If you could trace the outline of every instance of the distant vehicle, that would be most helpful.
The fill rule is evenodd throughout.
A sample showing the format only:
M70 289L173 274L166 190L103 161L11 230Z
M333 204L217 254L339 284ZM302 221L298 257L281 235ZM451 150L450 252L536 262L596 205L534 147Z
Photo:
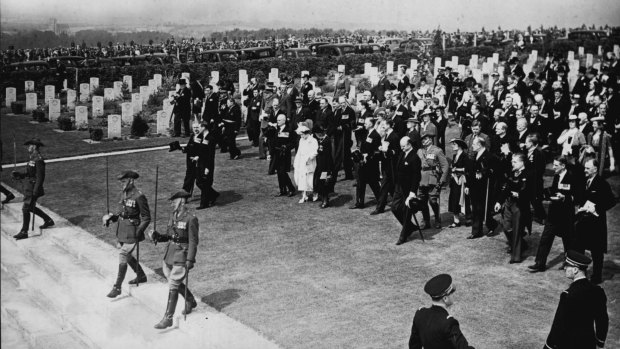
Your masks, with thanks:
M246 48L238 50L237 51L240 60L251 60L275 57L275 50L271 47L253 47L251 48Z
M4 71L8 72L19 71L49 71L50 67L49 63L45 61L29 61L25 62L20 62L12 63L8 65L4 66Z
M427 50L433 43L433 38L414 38L409 40L401 42L398 47L392 50L392 52L423 52Z
M358 54L366 54L381 53L381 46L378 44L356 44L355 47L355 53Z
M56 69L61 65L61 64L65 66L65 68L74 67L79 67L81 62L86 58L79 56L59 56L57 57L53 57L48 60L49 63L51 68Z
M308 49L310 50L312 54L316 54L317 50L317 47L324 45L331 44L328 42L315 42L308 45Z
M112 67L116 66L116 62L109 58L89 59L91 58L87 59L85 59L81 62L80 63L80 67L88 67L105 68Z
M310 49L306 48L291 48L289 49L285 49L282 54L283 59L284 58L292 58L311 57L312 53Z
M180 64L182 62L176 56L165 53L154 53L149 55L145 55L146 59L150 62L148 64L155 65Z
M597 41L608 38L607 32L602 30L579 30L568 33L568 40L588 40Z
M317 48L316 56L336 57L348 55L356 53L354 45L350 44L328 44L326 45L322 45Z
M238 54L233 50L208 50L204 51L200 54L201 58L201 62L205 63L210 62L217 62L234 61L238 61Z
M113 57L112 59L116 64L118 66L128 66L149 65L149 61L145 55L141 55L139 56L125 56Z
M407 41L407 39L401 38L387 38L379 40L378 44L382 46L387 46L391 50L393 50L399 47L400 43L404 41Z

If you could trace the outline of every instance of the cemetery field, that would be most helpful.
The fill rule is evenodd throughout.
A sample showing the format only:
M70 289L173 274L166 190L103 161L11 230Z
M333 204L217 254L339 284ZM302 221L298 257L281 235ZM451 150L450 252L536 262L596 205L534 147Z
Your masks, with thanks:
M58 132L56 122L51 122L31 124L32 118L30 114L22 115L7 115L8 109L2 108L0 113L1 125L0 129L3 147L2 164L13 163L13 135L15 135L17 146L17 162L28 161L28 155L23 143L28 139L38 136L45 145L42 149L43 156L48 159L95 153L166 145L175 139L167 137L159 137L155 136L144 139L122 140L105 140L106 135L104 130L104 140L96 144L90 144L84 141L89 139L89 131L74 131ZM122 136L129 136L131 127L122 127ZM150 126L150 132L155 132L156 126L153 122ZM182 143L184 139L179 139Z
M408 342L413 315L417 309L431 302L423 291L424 282L438 273L451 273L456 283L455 305L451 310L470 344L477 348L529 349L542 347L551 325L560 294L571 282L557 268L562 259L561 242L557 240L550 255L549 271L532 275L526 270L533 260L542 227L534 223L534 234L526 238L531 246L523 263L510 265L503 234L468 241L469 228L426 230L424 243L415 233L413 240L401 246L394 245L398 237L399 225L391 213L369 216L373 208L350 210L355 189L350 181L338 181L331 208L322 210L317 203L297 204L298 198L274 198L277 188L277 177L267 175L267 161L257 160L257 149L247 147L248 141L239 141L243 155L238 161L227 160L228 154L217 153L214 188L222 193L215 207L195 212L200 222L200 242L196 266L190 274L190 287L199 300L253 328L286 348L404 348ZM105 212L105 162L102 157L85 160L48 164L44 197L39 202L110 244L115 244L114 229L101 227L101 217ZM159 165L159 191L157 203L157 226L160 231L169 218L168 196L181 187L185 170L185 154L160 151L110 157L110 203L117 201L119 185L112 177L122 170L132 169L141 174L136 186L145 193L154 214L155 165ZM605 257L604 288L607 294L610 325L607 347L620 346L620 237L620 204L609 212L609 254ZM141 247L141 261L159 273L164 246L144 242ZM90 147L76 136L73 143L60 141L59 147ZM43 149L47 155L62 153L53 144ZM442 212L446 212L447 196L445 192L441 198ZM9 171L2 171L2 180L10 186ZM4 150L10 150L3 124ZM618 188L620 181L614 176L611 187ZM117 264L117 255L112 255L108 263ZM449 224L449 215L443 215L444 227ZM104 297L109 290L104 288L97 296ZM161 311L165 310L165 299L161 299ZM199 204L195 198L189 205L195 207ZM3 123L14 118L3 116ZM44 143L46 133L40 133Z

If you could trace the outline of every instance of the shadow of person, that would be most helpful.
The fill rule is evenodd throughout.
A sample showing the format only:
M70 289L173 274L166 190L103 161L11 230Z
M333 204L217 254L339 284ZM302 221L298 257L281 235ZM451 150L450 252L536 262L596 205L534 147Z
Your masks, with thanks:
M78 225L84 221L84 219L89 218L91 217L87 215L79 215L77 216L76 216L68 218L68 221L74 225Z
M339 195L335 197L330 199L330 205L333 207L341 207L349 202L354 198L350 195L346 194L342 195Z
M240 298L241 290L237 289L225 289L227 290L218 291L208 295L202 297L201 301L219 311L232 304Z
M222 206L239 201L243 199L243 195L242 195L238 193L233 190L229 190L227 191L223 191L219 192L220 194L215 203L214 206Z
M605 260L603 264L603 274L602 279L605 280L609 280L613 279L616 274L620 274L620 264L619 264L612 260Z

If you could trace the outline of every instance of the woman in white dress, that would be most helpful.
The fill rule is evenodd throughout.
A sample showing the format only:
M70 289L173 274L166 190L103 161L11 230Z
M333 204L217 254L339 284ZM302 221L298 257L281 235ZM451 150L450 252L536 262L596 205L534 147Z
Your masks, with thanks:
M302 124L297 128L296 132L300 135L299 146L293 163L294 169L294 179L297 185L298 190L302 192L302 197L298 203L308 202L308 194L312 194L313 190L313 186L314 174L316 166L316 159L318 148L318 143L316 139L311 136L311 130L306 126ZM317 200L313 198L314 201Z

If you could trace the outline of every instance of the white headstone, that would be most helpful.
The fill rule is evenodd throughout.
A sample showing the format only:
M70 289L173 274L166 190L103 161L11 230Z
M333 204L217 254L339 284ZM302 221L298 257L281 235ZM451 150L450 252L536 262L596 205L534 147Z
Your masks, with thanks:
M435 57L434 61L433 76L436 77L438 76L438 70L442 63L442 61L441 57ZM458 56L457 59L458 61Z
M240 70L239 73L239 84L242 85L247 85L249 80L248 77L247 73L243 70ZM244 90L242 89L240 88L240 90Z
M602 57L604 53L603 50L602 45L598 45L597 54L600 57Z
M473 54L471 57L471 61L475 62L473 67L471 68L477 68L478 64L479 56L477 54Z
M568 51L567 56L567 60L570 61L574 60L574 51Z
M50 121L54 121L58 119L60 117L61 107L61 103L59 99L51 99L48 104L49 118Z
M109 139L116 138L120 138L121 136L121 115L114 114L108 116L108 137Z
M44 98L45 104L48 104L50 100L55 98L55 86L53 85L45 85L44 90L45 91Z
M499 66L498 69L498 73L500 77L500 79L502 79L504 75L504 73L505 67L503 66Z
M477 83L482 83L483 79L483 73L481 69L472 69L473 76Z
M90 89L90 85L86 83L82 83L81 85L80 83L80 101L83 102L87 102L89 99Z
M103 116L104 114L104 98L101 96L93 96L92 99L92 116L95 117Z
M128 75L124 75L123 78L122 82L126 84L130 93L133 89L133 85L132 76Z
M96 89L99 87L99 78L97 77L91 77L90 80L90 91L91 93Z
M67 89L67 108L70 110L74 110L76 102L76 91L72 89Z
M26 103L25 112L29 112L37 108L37 94L35 93L26 93Z
M8 107L10 107L12 102L16 102L16 88L12 87L7 87L6 90L5 105Z
M586 56L586 67L588 67L588 68L592 66L593 62L593 54L589 53Z
M170 98L176 94L176 91L168 91L168 98Z
M279 71L278 68L271 68L271 71L270 72L275 75L277 76L279 75ZM212 75L213 77L213 74ZM219 78L219 75L218 76Z
M210 84L215 87L219 81L220 77L219 71L211 71L210 73L211 79ZM273 74L273 69L275 68L272 68L272 72ZM277 71L275 75L277 76Z
M536 50L532 50L530 54L531 60L532 58L532 63L536 63L536 62L538 59L538 51Z
M181 78L186 80L187 85L191 84L190 83L190 73L188 72L184 72L181 74Z
M169 102L171 102L171 98L167 98L163 100L163 110L166 117L170 118L174 106Z
M617 58L620 57L620 45L614 45L613 47L613 51L615 55Z
M465 76L465 72L466 68L465 65L460 64L457 66L457 70L460 76L463 77Z
M125 123L131 123L133 120L133 108L132 103L128 102L125 102L121 104L122 110L122 121Z
M156 93L157 91L157 82L153 79L149 79L148 82L149 93L152 95Z
M417 59L411 59L410 64L410 69L415 70L413 71L417 70L418 64L418 63Z
M132 103L134 115L142 111L142 101L141 94L139 93L133 93L132 96Z
M499 53L493 53L492 59L493 57L493 63L495 64L499 64Z
M458 66L459 62L459 57L457 56L452 56L451 58L452 66L456 68Z
M337 69L339 73L340 72L346 72L346 70L345 65L338 65Z
M121 81L114 81L113 84L114 94L116 98L118 98L122 97L122 88L123 82Z
M114 89L112 88L104 88L104 99L110 101L115 100L115 96Z
M76 127L80 128L80 125L87 124L88 124L88 108L85 106L77 106L75 109L75 123Z
M26 80L28 81L25 81L25 92L29 92L34 91L34 81L30 80Z
M309 71L305 70L301 71L300 77L301 76L308 75L310 74Z
M578 49L578 56L580 57L584 56L585 51L583 46L579 46Z
M516 51L512 51L510 57L510 58L517 57L518 57L518 53Z
M354 99L356 95L356 87L353 85L351 85L350 88L349 99Z
M364 75L370 75L370 68L372 67L372 63L365 63L364 66Z
M140 86L140 93L143 105L148 101L150 95L149 86Z
M157 133L160 134L166 134L169 126L169 115L166 114L164 110L159 110L161 111L157 111Z
M599 62L597 63L595 63L591 66L598 71L602 70L601 69L601 63Z
M387 61L386 66L386 74L393 74L394 70L394 61Z
M157 88L160 88L162 86L163 78L161 74L154 74L154 76L153 80L155 80Z

